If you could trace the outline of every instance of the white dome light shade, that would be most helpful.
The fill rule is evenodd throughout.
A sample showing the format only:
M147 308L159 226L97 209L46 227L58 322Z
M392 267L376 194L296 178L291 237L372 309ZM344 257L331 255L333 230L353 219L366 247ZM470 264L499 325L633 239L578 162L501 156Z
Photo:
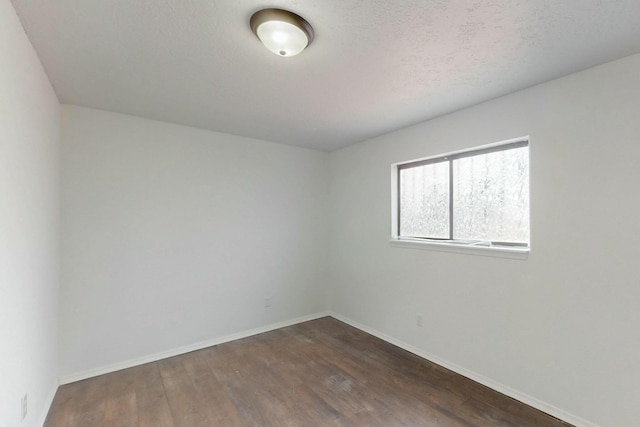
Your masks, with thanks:
M280 21L268 21L258 26L257 31L257 36L270 51L281 56L293 56L299 54L308 44L308 40L306 34L297 27L289 23Z
M313 39L313 31L309 23L299 16L290 12L278 9L265 9L255 13L251 18L251 27L253 31L265 46L268 49L276 55L288 57L297 55L301 52L310 44Z

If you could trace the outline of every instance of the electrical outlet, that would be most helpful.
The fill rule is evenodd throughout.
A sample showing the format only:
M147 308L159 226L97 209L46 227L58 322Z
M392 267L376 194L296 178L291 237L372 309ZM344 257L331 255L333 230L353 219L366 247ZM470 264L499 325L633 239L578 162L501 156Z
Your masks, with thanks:
M28 395L26 394L22 397L21 402L21 415L23 421L26 418L28 410Z
M421 314L417 314L416 319L416 324L418 327L422 327L423 325L423 315Z
M271 298L269 297L265 297L264 300L264 307L266 308L271 307Z

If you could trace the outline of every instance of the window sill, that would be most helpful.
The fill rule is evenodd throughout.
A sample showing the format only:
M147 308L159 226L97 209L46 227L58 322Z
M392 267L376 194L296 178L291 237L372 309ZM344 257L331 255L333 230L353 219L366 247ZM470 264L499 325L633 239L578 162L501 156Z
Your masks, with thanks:
M496 247L478 246L441 242L424 241L417 239L406 239L392 238L389 242L390 246L395 247L457 253L473 255L494 257L523 260L527 260L531 249L519 247L515 248L511 247Z

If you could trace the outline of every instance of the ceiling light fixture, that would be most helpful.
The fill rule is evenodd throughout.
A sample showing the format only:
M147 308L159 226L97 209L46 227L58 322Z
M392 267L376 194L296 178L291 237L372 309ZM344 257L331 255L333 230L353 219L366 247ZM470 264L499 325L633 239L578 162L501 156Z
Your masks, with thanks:
M297 14L285 10L269 8L261 10L255 13L251 16L250 23L251 29L258 38L270 51L279 56L289 57L297 55L301 52L313 41L314 35L313 29L309 23Z

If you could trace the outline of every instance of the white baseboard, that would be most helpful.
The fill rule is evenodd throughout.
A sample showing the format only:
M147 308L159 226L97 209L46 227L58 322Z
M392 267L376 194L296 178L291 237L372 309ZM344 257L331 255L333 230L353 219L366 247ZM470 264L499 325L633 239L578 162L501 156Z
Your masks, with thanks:
M599 427L598 425L583 419L554 406L479 374L434 355L428 353L416 347L369 327L352 320L344 316L334 312L330 312L330 316L374 336L448 369L510 397L555 417L561 420L579 427Z
M374 336L457 373L528 405L578 427L599 427L598 425L583 419L554 406L479 374L422 350L416 347L334 312L326 311L264 326L257 328L233 334L204 341L181 347L85 371L65 375L60 378L61 385L160 360L243 338L323 317L330 316ZM41 417L40 426L44 423L47 413L55 394L55 388L50 395L48 407Z
M211 339L169 350L124 361L88 370L64 375L60 377L60 385L66 384L117 371L187 353L227 342L259 334L281 328L331 315L329 311L313 314L248 330L233 334Z
M54 398L58 388L58 384L53 384L45 400L45 404L42 410L38 419L38 423L35 425L43 426L46 420L46 418L52 405Z

